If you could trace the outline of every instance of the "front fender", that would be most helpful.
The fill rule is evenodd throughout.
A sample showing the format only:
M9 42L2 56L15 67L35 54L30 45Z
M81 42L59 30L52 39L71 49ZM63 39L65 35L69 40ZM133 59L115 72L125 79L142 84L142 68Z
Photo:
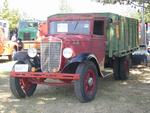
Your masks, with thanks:
M95 55L88 53L85 53L81 54L75 57L68 61L68 62L64 67L62 71L64 72L68 72L69 70L69 73L75 73L77 66L81 63L87 61L92 61L96 66L99 72L100 72L99 68L99 64L97 59Z
M94 58L97 62L98 64L98 61L95 55L88 53L85 53L81 54L73 58L68 62L70 63L79 62L80 63L91 59Z
M33 58L30 58L27 54L27 52L19 51L17 52L16 52L13 58L13 60L21 61L25 63L25 64L29 64L30 67L34 67L38 69L39 72L40 70L40 58L37 56Z

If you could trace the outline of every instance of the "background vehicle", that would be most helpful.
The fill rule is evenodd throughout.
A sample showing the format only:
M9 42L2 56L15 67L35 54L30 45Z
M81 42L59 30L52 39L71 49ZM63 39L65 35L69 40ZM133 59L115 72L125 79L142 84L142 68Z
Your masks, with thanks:
M19 22L18 31L18 39L20 39L23 43L23 49L27 49L26 50L33 46L34 44L34 42L37 38L38 27L39 21L33 20L22 20Z
M18 61L14 66L10 75L10 87L13 94L18 98L24 98L33 95L36 88L37 84L56 85L56 86L67 85L73 83L76 96L82 102L86 102L90 101L94 99L97 91L97 85L98 77L106 77L112 74L112 71L108 70L107 67L112 68L113 70L114 79L119 80L125 80L128 78L129 70L129 62L131 53L138 49L139 44L138 39L138 21L132 18L123 17L115 14L109 13L92 13L90 14L62 14L54 15L49 17L47 22L48 26L48 32L49 36L46 37L41 40L40 48L40 55L41 56L37 55L37 50L34 48L30 48L27 53L23 52L16 54L16 57ZM44 81L47 79L53 79L60 80L60 82L50 82Z
M40 37L45 36L46 36L48 32L48 29L47 22L45 21L41 22L39 24L38 30L39 28L39 35Z
M149 61L149 56L150 52L149 54L149 48L145 45L140 45L139 49L132 53L132 65L137 65L141 64L147 66Z
M42 21L28 20L22 20L19 22L18 31L18 39L20 39L23 44L23 47L21 47L25 50L26 50L33 47L37 47L38 49L40 48L39 45L40 42L39 42L43 35L44 36L45 36L47 32L47 26L46 22Z
M8 40L9 34L9 24L7 20L0 20L0 26L3 31L4 35L4 36L6 39L7 40Z
M146 42L144 46L143 39L141 36L141 28L142 24L140 22L139 25L139 37L140 41L138 42L140 42L139 49L136 51L132 53L132 65L142 65L140 64L147 66L149 63L150 59L149 55L150 57L150 23L146 23L145 26L146 33L145 31Z
M18 35L19 39L23 40L24 41L35 40L36 38L37 33L38 29L38 23L40 22L33 20L22 20L19 22L18 31Z
M10 41L8 37L9 31L9 26L8 21L4 20L0 20L0 56L8 56L8 59L11 60L12 58L13 52L15 47L17 47L17 43Z

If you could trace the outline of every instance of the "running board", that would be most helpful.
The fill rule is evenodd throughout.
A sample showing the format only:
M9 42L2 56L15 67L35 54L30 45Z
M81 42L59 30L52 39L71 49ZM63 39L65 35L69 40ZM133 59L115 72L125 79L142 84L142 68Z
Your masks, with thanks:
M103 78L104 78L113 74L113 70L110 68L105 68L105 70L101 72Z

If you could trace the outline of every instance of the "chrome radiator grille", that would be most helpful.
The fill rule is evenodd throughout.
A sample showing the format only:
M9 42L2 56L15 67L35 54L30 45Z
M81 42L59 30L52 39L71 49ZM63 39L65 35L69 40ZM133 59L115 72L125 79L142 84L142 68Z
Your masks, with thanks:
M59 69L59 67L61 59L61 42L42 42L41 45L41 68L43 72L53 72L55 69L55 71Z

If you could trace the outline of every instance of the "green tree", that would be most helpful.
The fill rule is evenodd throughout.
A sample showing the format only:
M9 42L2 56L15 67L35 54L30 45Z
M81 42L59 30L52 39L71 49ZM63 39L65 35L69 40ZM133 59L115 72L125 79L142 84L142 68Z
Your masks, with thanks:
M145 20L146 22L150 22L150 3L145 10Z
M110 3L114 4L118 2L121 4L128 3L126 4L131 4L132 2L136 2L140 4L144 3L142 2L149 4L150 4L150 1L148 0L94 0L97 2L106 3Z
M150 0L92 0L94 1L105 4L115 4L119 2L121 4L126 4L133 5L137 7L142 7L144 2L145 6L144 7L145 10L144 15L145 22L150 22ZM141 19L142 17L140 12L139 12L134 16L138 19Z
M3 19L8 20L10 28L10 30L12 30L17 27L17 24L20 18L20 14L19 14L18 10L10 10L8 6L8 0L4 0L3 7L1 11L0 12L0 19Z

